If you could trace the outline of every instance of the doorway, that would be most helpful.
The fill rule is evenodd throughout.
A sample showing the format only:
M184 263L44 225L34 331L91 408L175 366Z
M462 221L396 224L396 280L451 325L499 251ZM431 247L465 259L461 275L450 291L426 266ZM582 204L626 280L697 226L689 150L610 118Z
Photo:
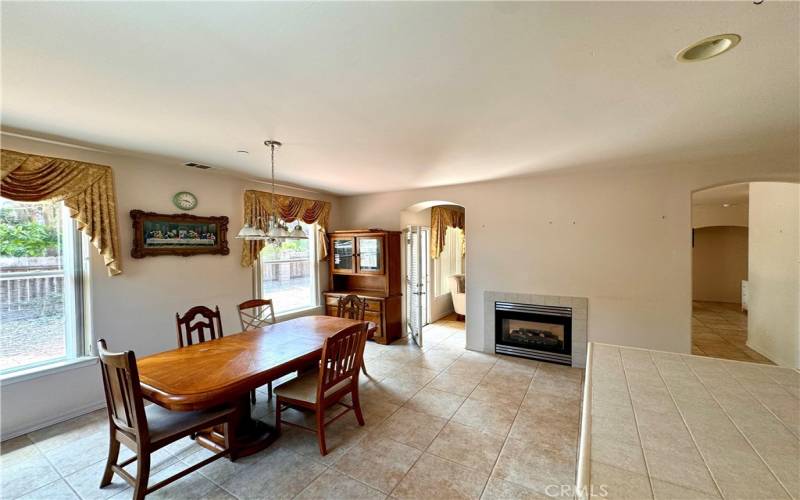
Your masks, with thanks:
M410 226L405 230L406 252L406 304L407 330L410 337L419 347L423 347L423 328L430 323L430 274L429 270L430 254L429 244L430 240L430 228L421 226Z

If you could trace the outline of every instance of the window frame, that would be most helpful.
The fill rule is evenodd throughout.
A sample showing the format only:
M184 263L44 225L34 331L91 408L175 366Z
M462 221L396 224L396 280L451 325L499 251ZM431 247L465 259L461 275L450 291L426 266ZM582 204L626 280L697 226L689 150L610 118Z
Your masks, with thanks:
M0 371L0 380L6 383L26 380L76 367L96 363L91 341L88 306L90 302L89 288L90 278L90 256L87 236L79 230L76 222L71 216L68 208L60 201L61 217L62 257L64 305L64 333L65 351L64 356L48 359L10 368ZM71 290L70 294L65 292Z
M274 313L276 318L290 317L302 312L319 308L321 304L321 292L319 272L318 246L319 228L317 222L310 224L305 224L308 232L309 248L309 256L311 279L311 288L312 304L299 308L286 311L280 311L275 309ZM252 296L258 299L264 298L262 284L262 261L260 252L253 265L252 284Z

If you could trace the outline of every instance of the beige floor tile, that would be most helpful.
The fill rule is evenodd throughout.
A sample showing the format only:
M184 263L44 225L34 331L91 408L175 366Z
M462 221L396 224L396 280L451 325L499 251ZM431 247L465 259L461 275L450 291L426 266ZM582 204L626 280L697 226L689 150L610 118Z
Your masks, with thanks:
M564 418L557 414L548 415L532 412L528 409L520 409L514 422L508 437L526 443L530 446L562 451L566 453L574 453L578 442L578 419Z
M431 443L448 421L443 418L437 417L403 407L386 419L375 431L375 435L391 439L424 451Z
M354 446L362 439L366 437L368 432L364 427L358 426L356 422L347 421L348 417L355 419L348 414L340 419L326 426L325 430L327 454L323 457L320 453L317 434L308 430L284 426L281 438L273 446L285 448L306 457L313 459L326 465L330 465L343 455L349 449Z
M507 439L498 459L494 472L497 478L509 481L524 486L541 494L547 494L546 487L552 485L574 484L576 457L574 453L570 453L531 446L524 442L513 439Z
M523 387L511 388L505 388L501 385L489 384L480 383L469 396L470 399L501 404L509 406L519 407L527 392L527 388Z
M544 500L551 497L539 494L527 488L492 476L486 484L481 500Z
M480 473L474 470L435 456L425 453L392 492L392 496L398 498L411 498L415 499L426 498L453 499L476 499L480 497L488 477L488 473Z
M187 499L185 500L200 498L207 500L236 500L234 497L197 472L194 472L172 483L157 491L147 495L146 499ZM154 484L182 471L186 467L182 462L166 468L151 476L149 484ZM117 498L130 498L132 494L131 490L117 494Z
M417 460L422 452L412 447L387 439L366 439L346 452L334 465L335 469L372 487L388 494L401 480Z
M489 473L492 469L503 445L504 438L497 435L479 431L472 427L465 426L457 423L450 422L442 430L428 448L427 452L479 471Z
M647 474L642 447L611 439L595 438L590 442L591 450L591 461L598 462L638 474Z
M0 490L4 498L15 498L37 489L59 479L59 474L50 464L45 457L26 436L14 440L14 443L3 443L4 451L2 465L2 473L0 473Z
M429 388L425 388L420 391L404 405L405 407L437 417L448 419L454 414L464 401L465 397L458 395Z
M345 475L334 470L329 469L318 477L294 499L301 500L344 499L362 500L379 500L385 498L385 494Z
M57 480L17 498L21 500L65 500L80 499L67 484L64 480Z
M748 499L753 498L786 499L790 498L786 492L757 455L752 450L740 452L726 449L717 451L704 451L704 459L722 493L723 497L728 498Z
M463 396L467 396L475 389L482 379L482 375L468 375L461 373L455 373L444 370L434 379L427 385L427 387Z
M375 399L397 404L401 405L416 394L424 386L407 380L394 380L389 377L378 382L371 381L361 386L359 390L361 400L365 401Z
M122 478L115 474L112 479L112 483L101 489L99 483L105 468L105 461L101 461L65 477L65 480L80 497L85 500L100 500L111 497L123 491L127 491L131 488ZM133 493L129 491L128 493L129 497Z
M220 484L225 490L240 498L262 498L267 491L271 498L291 498L298 494L318 476L326 470L325 466L315 461L280 447L272 447L259 454L258 460Z
M593 462L591 464L591 486L592 498L601 498L625 500L641 500L653 498L650 482L646 475L637 474L605 464Z
M472 427L478 430L506 437L513 423L517 413L517 408L514 406L508 406L500 403L488 402L471 399L467 399L452 417L451 421Z

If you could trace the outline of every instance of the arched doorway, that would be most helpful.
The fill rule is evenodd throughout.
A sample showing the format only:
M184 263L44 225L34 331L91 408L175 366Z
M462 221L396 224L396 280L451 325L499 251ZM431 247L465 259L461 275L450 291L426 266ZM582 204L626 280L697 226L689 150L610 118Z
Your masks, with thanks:
M780 182L753 182L718 186L693 192L692 200L692 353L720 358L797 367L800 362L800 326L798 322L800 294L800 246L798 232L800 224L800 185Z
M454 203L440 200L430 200L411 205L401 212L400 216L405 242L403 256L404 281L406 285L404 295L404 324L409 340L421 346L429 347L433 345L463 349L466 343L464 326L466 314L465 266L466 262L464 222L465 215L464 208Z

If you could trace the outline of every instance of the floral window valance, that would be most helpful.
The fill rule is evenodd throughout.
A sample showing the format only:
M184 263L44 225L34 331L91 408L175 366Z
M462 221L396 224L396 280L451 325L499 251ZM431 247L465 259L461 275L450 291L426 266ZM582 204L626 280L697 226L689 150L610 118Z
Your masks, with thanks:
M317 254L320 260L327 258L327 244L326 231L329 220L331 208L330 202L275 194L275 201L278 214L284 221L289 222L300 220L308 224L312 224L316 222L319 226L319 234L317 240ZM272 211L271 200L271 193L254 190L247 190L244 194L244 223L266 231L269 215ZM264 245L264 241L244 241L241 262L242 267L252 266Z
M451 227L463 230L465 229L464 218L464 212L450 208L446 206L436 206L431 208L431 256L435 259L439 257L445 246L446 234L447 227ZM461 251L463 256L465 253L465 237L462 241L462 246Z
M69 210L72 218L76 220L78 229L85 233L102 256L109 275L113 276L122 273L122 266L117 223L116 200L112 169L107 166L76 161L35 155L2 149L0 153L1 160L0 194L9 199L23 202L62 201Z

